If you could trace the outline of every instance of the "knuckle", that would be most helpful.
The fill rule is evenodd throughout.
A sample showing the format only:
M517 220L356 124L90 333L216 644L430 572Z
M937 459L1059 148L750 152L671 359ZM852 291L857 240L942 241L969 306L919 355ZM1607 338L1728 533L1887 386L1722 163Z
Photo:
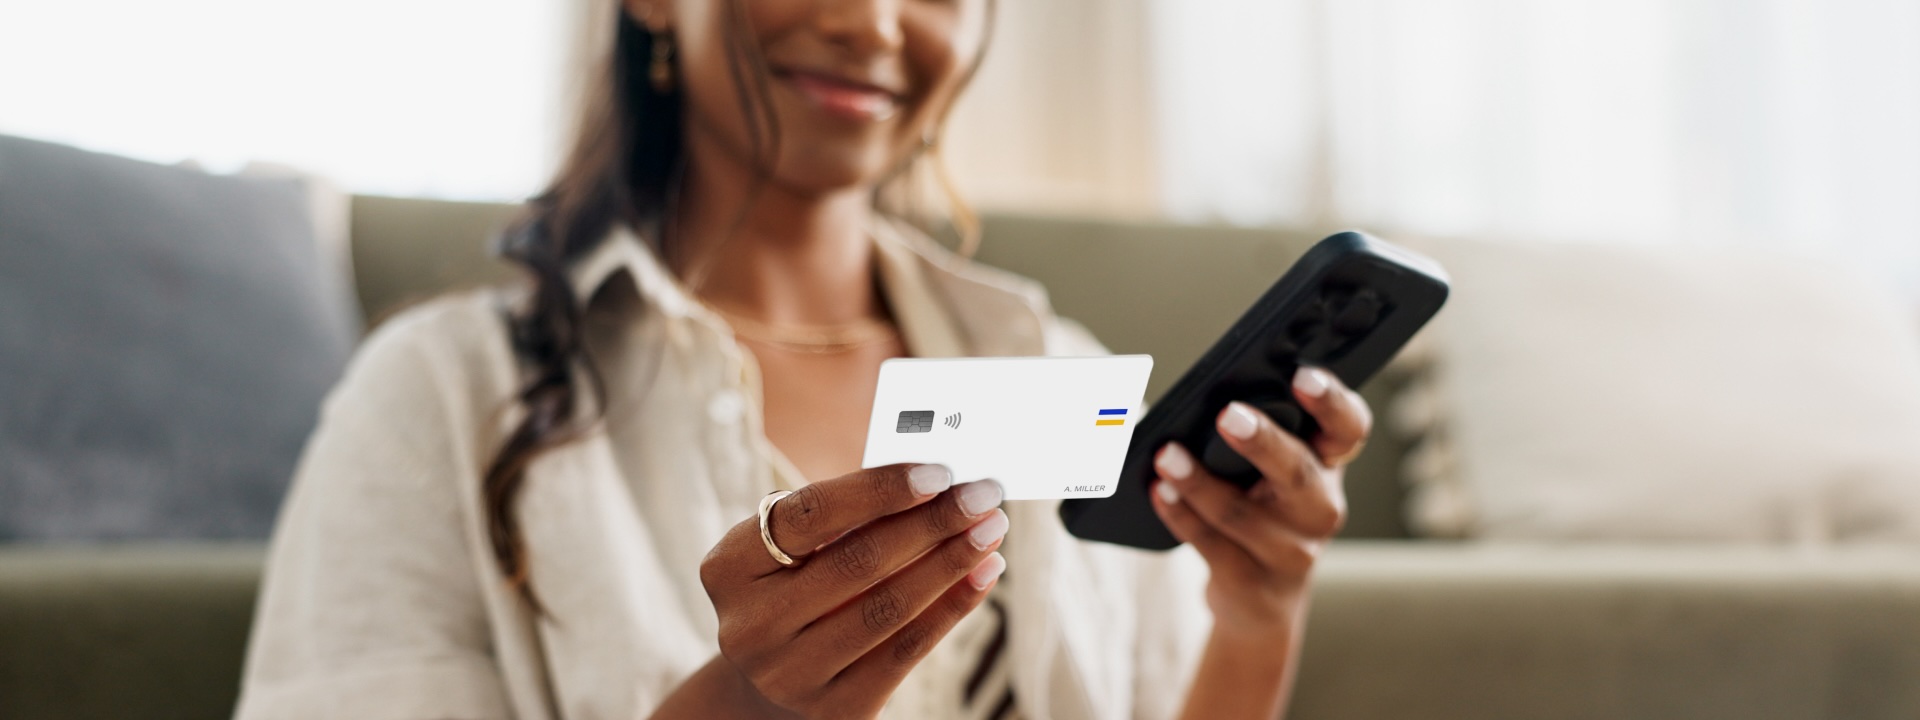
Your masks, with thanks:
M1213 564L1213 571L1221 574L1231 584L1242 587L1260 587L1273 576L1278 574L1262 564L1263 561L1250 558L1245 552L1222 552L1223 560Z
M900 624L905 618L907 607L905 599L897 589L889 587L876 588L861 602L860 613L863 625L868 632L878 635L884 635Z
M1222 525L1231 526L1242 526L1250 521L1253 513L1251 503L1239 496L1230 496L1220 505L1219 520Z
M757 533L757 527L749 527L750 520L737 526L707 551L701 560L698 569L700 582L710 598L719 601L727 590L740 584L740 563L734 558L742 536L749 532Z
M1317 538L1331 536L1338 532L1344 523L1343 514L1334 508L1325 508L1314 513L1303 523L1302 534Z
M978 562L980 553L972 548L971 544L962 541L948 543L937 555L941 569L949 576L955 576L962 575L972 570Z
M880 559L880 551L876 543L869 535L862 533L853 533L834 544L831 556L830 565L838 576L849 582L863 582L873 577L879 569Z
M1319 535L1322 537L1329 537L1335 535L1344 528L1349 517L1349 513L1344 501L1344 497L1336 495L1335 500L1329 505L1327 516L1328 521L1324 532Z
M716 634L717 645L721 654L737 665L752 665L747 661L754 656L754 647L751 641L756 634L749 629L741 627L740 623L729 621L723 618Z
M707 592L711 596L724 575L720 545L715 545L702 559L699 566L699 577L703 587Z
M1347 514L1343 496L1336 491L1329 496L1303 498L1286 517L1296 533L1307 538L1316 540L1330 537L1338 533L1345 523Z
M909 486L905 475L908 465L891 465L865 474L862 485L863 491L871 505L876 508L888 508L894 504L894 499L902 494L902 489Z
M1300 488L1307 487L1315 478L1319 470L1315 463L1309 460L1305 451L1290 453L1286 468L1288 486L1292 488Z
M925 535L933 537L943 537L951 533L962 517L957 502L928 502L918 510L921 529Z
M891 656L894 662L903 665L913 665L930 650L935 640L933 629L921 623L916 623L903 628L895 634Z
M1257 463L1256 458L1264 459L1268 464L1276 464L1289 467L1298 463L1304 447L1303 443L1279 427L1269 424L1256 434L1250 442L1249 460Z
M1318 543L1306 542L1293 542L1285 545L1281 554L1281 559L1287 570L1296 575L1304 575L1311 571L1318 558Z
M1274 482L1263 477L1246 491L1246 496L1250 502L1268 506L1275 504L1279 501L1279 494Z
M1367 438L1364 436L1354 441L1341 457L1335 459L1333 467L1340 467L1349 464L1360 457L1366 448L1367 442Z
M778 519L777 531L781 525L790 532L808 536L817 536L822 529L830 503L828 493L818 485L808 485L781 500L775 509L782 512ZM789 552L806 550L796 548L787 548Z
M1325 538L1333 536L1343 529L1349 516L1345 495L1335 485L1319 509L1316 519L1315 527L1310 528L1310 534L1317 538Z

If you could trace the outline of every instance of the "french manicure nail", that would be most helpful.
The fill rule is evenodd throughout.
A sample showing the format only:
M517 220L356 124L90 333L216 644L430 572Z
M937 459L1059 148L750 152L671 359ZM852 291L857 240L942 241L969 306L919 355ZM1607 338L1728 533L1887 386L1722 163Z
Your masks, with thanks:
M1179 491L1172 483L1163 481L1155 484L1155 490L1162 501L1168 504L1174 504L1179 502L1180 498Z
M1293 384L1296 390L1309 397L1319 398L1325 395L1331 384L1330 379L1326 371L1315 367L1300 366L1293 379Z
M969 516L979 515L1001 504L1004 495L1003 490L997 482L990 480L982 480L963 485L957 492L957 500L962 511Z
M1169 443L1160 455L1156 462L1156 467L1164 477L1176 480L1184 480L1190 476L1193 470L1193 460L1191 456L1184 448L1177 444Z
M930 496L945 490L952 485L952 475L949 469L942 465L934 464L918 465L909 470L908 474L911 488L917 496Z
M968 574L967 579L970 585L977 590L984 590L1003 573L1006 567L1006 562L1003 556L997 551L988 556L973 570Z
M976 525L968 531L969 540L976 549L984 550L1005 535L1010 525L1010 521L1004 512L993 512L987 519Z
M1220 429L1228 435L1241 440L1248 440L1253 437L1257 428L1257 421L1254 411L1251 407L1237 401L1229 404L1227 410L1220 421Z

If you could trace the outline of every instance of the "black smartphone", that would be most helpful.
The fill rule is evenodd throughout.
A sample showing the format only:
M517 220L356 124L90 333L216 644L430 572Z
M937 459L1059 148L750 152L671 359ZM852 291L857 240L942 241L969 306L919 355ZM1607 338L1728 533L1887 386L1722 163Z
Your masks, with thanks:
M1359 232L1343 232L1320 241L1289 269L1146 413L1134 431L1115 494L1106 498L1065 500L1059 510L1068 532L1080 538L1156 550L1170 549L1180 544L1161 523L1148 498L1154 453L1167 442L1180 441L1215 475L1246 488L1258 481L1260 474L1217 435L1213 420L1229 401L1240 400L1259 408L1296 436L1310 439L1319 427L1297 404L1290 389L1293 374L1302 363L1325 368L1356 389L1383 367L1442 306L1450 290L1445 273L1435 261Z

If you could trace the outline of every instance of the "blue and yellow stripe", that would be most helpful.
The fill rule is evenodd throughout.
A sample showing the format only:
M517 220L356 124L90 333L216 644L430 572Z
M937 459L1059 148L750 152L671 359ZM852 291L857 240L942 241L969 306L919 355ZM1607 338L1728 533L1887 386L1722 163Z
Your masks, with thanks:
M1102 417L1096 420L1096 426L1119 426L1124 424L1124 418L1110 418L1104 416L1123 416L1127 414L1128 410L1124 408L1118 408L1116 409L1100 409L1097 414Z

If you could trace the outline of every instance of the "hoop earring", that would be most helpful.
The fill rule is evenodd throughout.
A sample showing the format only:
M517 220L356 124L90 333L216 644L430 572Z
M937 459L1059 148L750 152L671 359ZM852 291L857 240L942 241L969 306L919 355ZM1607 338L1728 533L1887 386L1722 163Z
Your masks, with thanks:
M672 64L672 58L674 50L672 35L666 30L652 30L652 48L649 75L650 84L658 93L668 94L674 91L675 81Z

